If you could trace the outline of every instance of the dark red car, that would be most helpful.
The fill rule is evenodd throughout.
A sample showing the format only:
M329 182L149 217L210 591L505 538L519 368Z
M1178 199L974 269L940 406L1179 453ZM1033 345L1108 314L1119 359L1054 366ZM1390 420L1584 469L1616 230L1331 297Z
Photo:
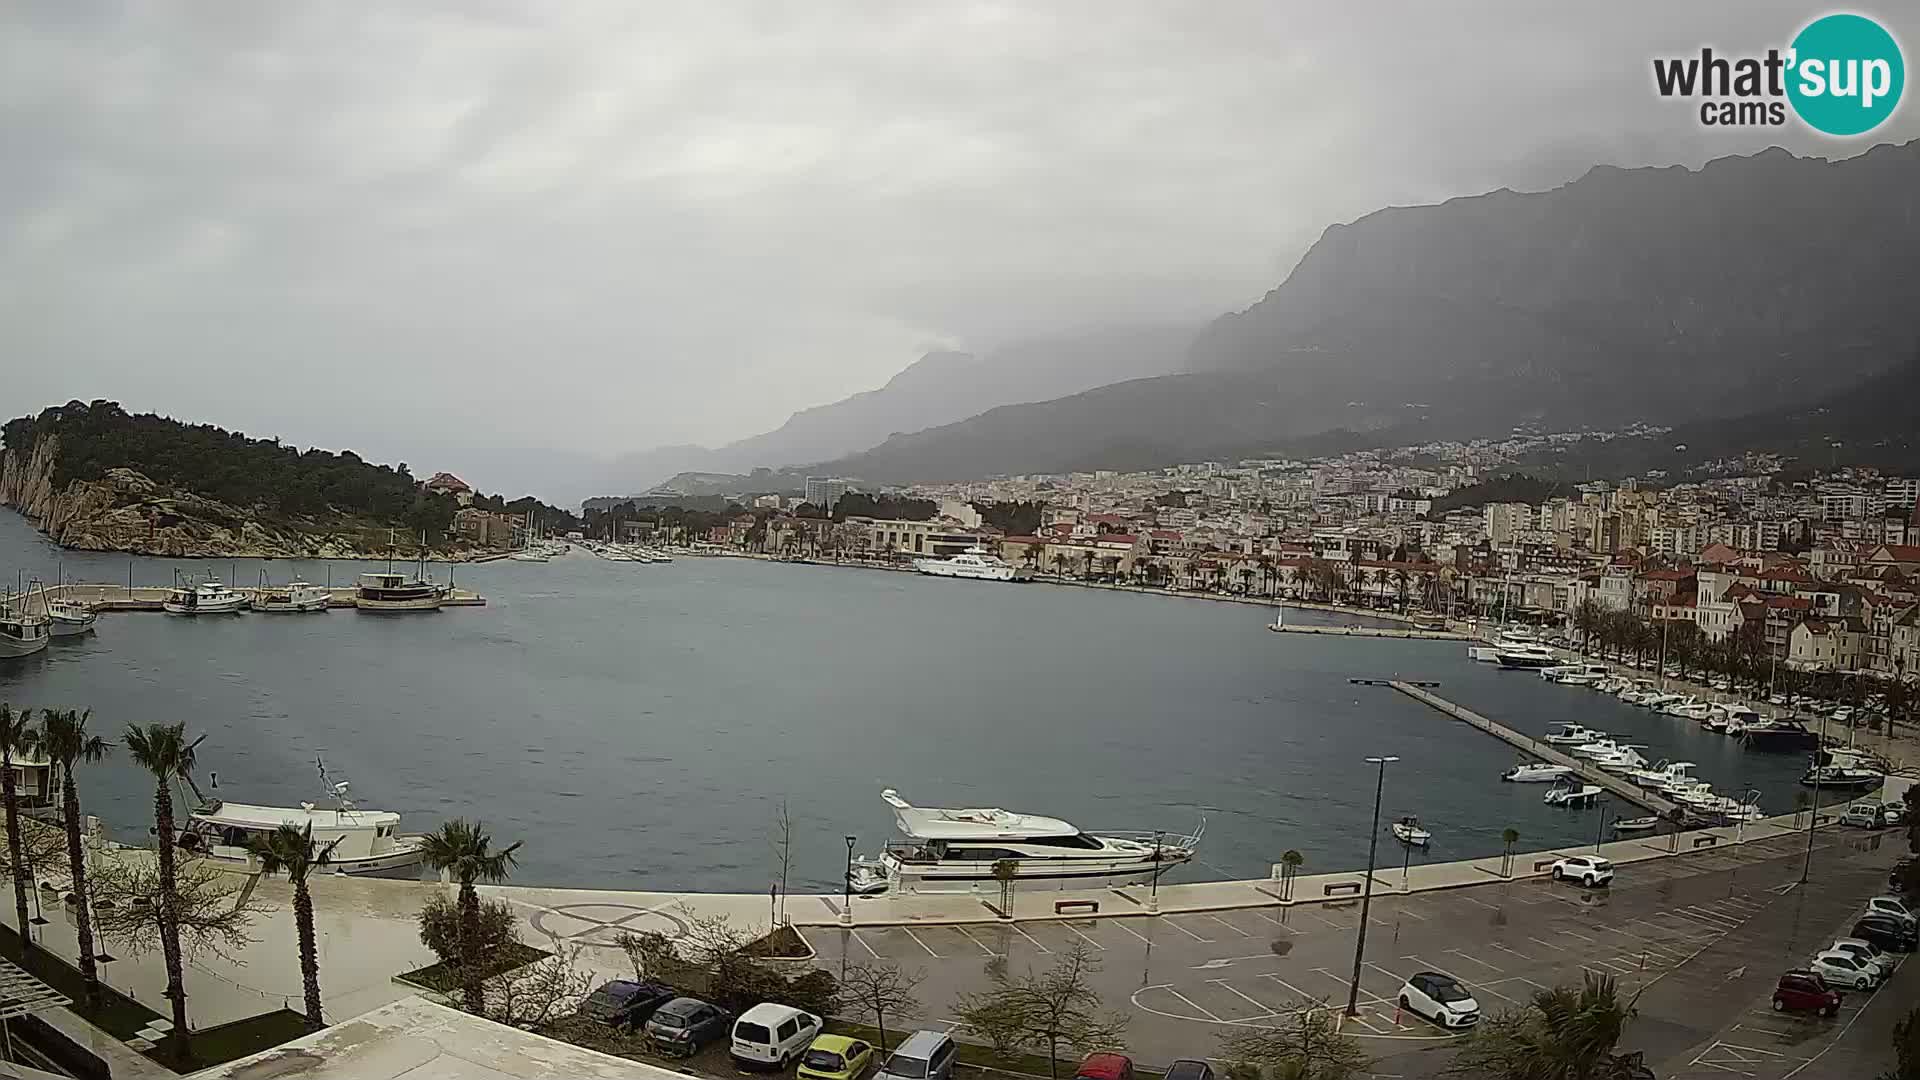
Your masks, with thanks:
M1134 1080L1133 1063L1129 1057L1115 1053L1098 1052L1088 1055L1081 1064L1075 1074L1076 1080Z
M1818 974L1807 971L1790 971L1781 975L1772 997L1772 1006L1775 1011L1818 1011L1821 1015L1830 1017L1836 1014L1842 1000L1842 994L1829 988Z

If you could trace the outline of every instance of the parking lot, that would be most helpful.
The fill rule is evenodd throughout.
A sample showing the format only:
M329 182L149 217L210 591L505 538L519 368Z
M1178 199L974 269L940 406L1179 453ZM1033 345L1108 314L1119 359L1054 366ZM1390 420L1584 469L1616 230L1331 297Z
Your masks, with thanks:
M1533 991L1592 972L1617 978L1626 993L1660 985L1709 951L1736 946L1755 953L1744 966L1771 977L1832 932L1832 918L1805 911L1809 898L1826 895L1829 876L1870 890L1875 868L1891 862L1892 848L1858 834L1822 833L1814 858L1822 880L1797 887L1805 841L1790 837L1709 854L1622 866L1613 887L1593 890L1536 879L1408 896L1375 894L1359 983L1360 1014L1348 1026L1378 1059L1381 1075L1422 1075L1444 1063L1444 1047L1457 1036L1397 1010L1397 990L1409 975L1422 970L1450 973L1468 985L1489 1014L1521 1005ZM882 959L927 973L919 995L931 1024L952 1025L948 1007L956 994L986 987L995 965L1041 968L1078 942L1103 961L1095 981L1109 1005L1130 1011L1129 1046L1146 1063L1218 1053L1220 1037L1242 1026L1260 1026L1293 1009L1346 1006L1361 904L1352 902L1110 919L1064 919L987 925L807 931L824 967ZM1712 1009L1731 1019L1747 1000L1687 994L1691 1020L1668 1031L1667 1050L1678 1051L1721 1026Z

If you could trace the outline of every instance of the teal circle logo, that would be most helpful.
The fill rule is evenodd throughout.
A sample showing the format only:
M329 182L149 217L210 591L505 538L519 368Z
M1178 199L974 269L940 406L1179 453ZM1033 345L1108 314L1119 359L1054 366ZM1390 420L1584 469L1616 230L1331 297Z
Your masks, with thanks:
M1792 43L1792 68L1786 91L1795 111L1805 123L1824 134L1852 137L1873 130L1890 116L1899 103L1904 86L1904 63L1898 44L1884 28L1869 18L1853 14L1832 14L1816 20L1801 30Z

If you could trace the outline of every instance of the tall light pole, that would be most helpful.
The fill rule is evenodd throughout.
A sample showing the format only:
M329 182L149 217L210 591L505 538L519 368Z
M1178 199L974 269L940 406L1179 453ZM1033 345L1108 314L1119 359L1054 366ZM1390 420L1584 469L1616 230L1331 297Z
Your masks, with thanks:
M1347 1016L1358 1016L1358 994L1363 962L1378 836L1381 800L1383 790L1385 765L1400 760L1397 756L1367 757L1366 762L1378 765L1376 792L1370 836L1367 870L1363 885L1363 903L1356 946Z
M1814 779L1808 829L1807 846L1800 883L1805 884L1809 881L1811 862L1814 848L1815 828L1818 818L1820 786L1822 777L1821 770L1821 759L1825 754L1825 740L1827 721L1827 715L1823 713L1816 752L1812 759L1811 771Z
M1598 812L1598 820L1594 850L1596 855L1600 853L1607 815L1606 810L1606 801L1604 794L1595 798Z
M847 849L846 868L844 879L844 885L842 923L850 926L852 922L851 889L851 864L857 840L852 834L844 837Z

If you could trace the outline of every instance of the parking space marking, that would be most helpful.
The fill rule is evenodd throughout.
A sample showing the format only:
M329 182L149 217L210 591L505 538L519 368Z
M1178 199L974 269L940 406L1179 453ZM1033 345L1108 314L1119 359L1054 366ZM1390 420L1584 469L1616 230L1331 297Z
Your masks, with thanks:
M1591 943L1597 943L1596 939L1568 929L1561 928L1556 932Z
M1322 1000L1323 999L1311 994L1288 982L1278 974L1267 973L1258 977L1271 979L1296 995L1300 1000L1299 1004L1303 1007L1308 1003Z
M1213 943L1213 939L1204 938L1183 926L1172 918L1169 917L1163 920L1166 924L1194 939L1195 941L1203 943Z
M951 927L979 947L987 956L1000 956L992 948L969 933L964 926L955 925Z
M1252 934L1230 923L1216 915L1210 914L1203 914L1204 917L1216 922L1239 934L1243 937L1251 937Z
M1497 942L1486 942L1490 947L1501 950L1522 960L1531 960L1531 957Z
M1095 939L1080 930L1069 923L1061 923L1060 925L1083 940L1096 949L1104 950L1106 947Z
M1053 951L1022 929L1015 923L1009 923L1008 926L1017 933L1028 940L1040 953L1051 955Z
M1259 909L1246 909L1252 914L1266 921L1290 934L1297 934L1298 932L1284 922L1270 915Z
M1413 918L1419 921L1429 921L1430 917L1419 913L1408 906L1402 906L1395 909L1396 914L1402 915Z
M1539 990L1547 990L1551 988L1539 983L1524 977L1517 977L1517 981L1523 982Z
M902 927L905 933L924 950L926 951L928 955L937 959L942 955L938 953L929 946L919 936L915 934L911 928Z
M1567 951L1564 946L1557 945L1536 937L1529 936L1528 940L1557 952L1563 952Z
M873 959L880 960L880 955L860 934L858 930L850 930L849 932L855 941L863 946Z
M1368 960L1364 965L1387 976L1395 982L1403 984L1407 981L1406 977L1400 975L1394 972L1388 970Z
M1194 1002L1169 985L1161 988L1167 993L1177 998L1210 1020L1216 1023L1224 1023L1218 1016Z
M1697 905L1689 905L1685 911L1722 924L1728 929L1735 928L1745 921L1744 918L1736 918L1727 914L1710 911Z
M1245 1018L1241 1022L1252 1022L1271 1018L1280 1014L1273 1006L1256 999L1232 986L1225 979L1213 979L1207 981L1234 995L1264 1011L1264 1015Z
M1477 990L1483 991L1511 1004L1517 1005L1520 1004L1519 1000L1508 996L1493 989L1491 984L1485 983L1480 983L1475 985Z
M1112 924L1123 930L1142 942L1150 945L1151 943L1149 939L1126 925L1125 920L1112 920Z
M1309 908L1305 908L1304 913L1317 920L1337 929L1348 929L1349 927L1342 923L1328 918Z
M1504 973L1504 969L1475 957L1458 949L1448 949L1447 952L1498 973Z
M1499 909L1496 905L1488 904L1473 897L1462 894L1457 894L1452 898L1463 900L1484 908L1497 911Z

